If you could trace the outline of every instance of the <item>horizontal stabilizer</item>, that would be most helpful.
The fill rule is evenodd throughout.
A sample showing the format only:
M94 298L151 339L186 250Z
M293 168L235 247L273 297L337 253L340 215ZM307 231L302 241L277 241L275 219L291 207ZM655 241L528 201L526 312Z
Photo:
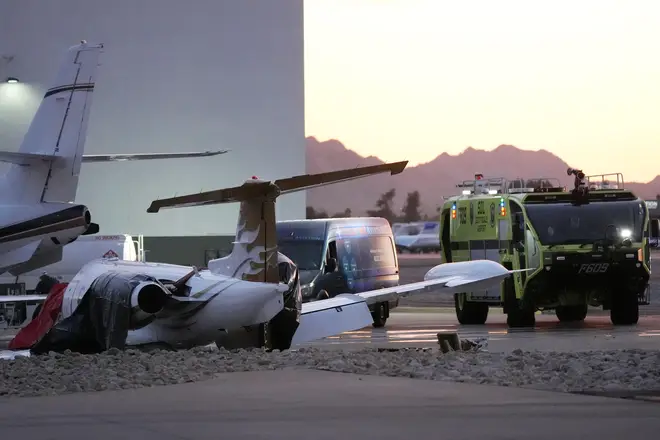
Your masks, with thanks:
M349 181L361 178L370 175L390 172L392 176L403 172L407 165L408 161L402 161L391 163L329 172L296 176L277 180L273 182L279 189L281 194L285 194L309 189L321 186Z
M0 304L9 303L21 302L36 301L45 301L48 295L2 295L0 298Z
M141 160L175 159L190 158L209 157L227 153L230 150L218 150L214 151L172 153L146 153L124 154L111 154L83 155L82 162L87 163L110 162ZM0 151L0 162L3 162L26 166L42 163L53 163L57 168L58 162L65 162L66 157L57 155Z
M112 162L121 161L144 160L172 159L209 157L227 153L230 150L217 150L215 151L193 152L167 153L145 153L123 154L108 154L84 155L82 159L83 163L100 162Z
M327 337L340 334L344 332L358 330L371 324L373 319L367 305L363 299L353 294L342 294L326 300L303 303L299 326L292 340L292 345L308 342Z
M346 181L377 174L389 172L393 175L401 173L407 165L407 161L348 169L324 173L301 175L273 181L249 181L239 186L158 200L153 201L147 211L151 213L157 212L161 209L187 207L236 202L289 193L305 190L316 187Z
M33 165L33 164L53 162L62 157L48 154L28 153L14 152L0 151L0 162L10 163L25 166Z

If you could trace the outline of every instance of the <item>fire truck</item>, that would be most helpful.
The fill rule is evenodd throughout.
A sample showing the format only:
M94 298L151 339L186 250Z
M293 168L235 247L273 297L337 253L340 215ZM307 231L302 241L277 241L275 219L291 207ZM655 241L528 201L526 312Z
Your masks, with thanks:
M446 262L486 259L497 261L509 269L526 269L503 281L499 288L483 291L457 293L454 298L457 318L461 324L477 325L485 323L490 307L503 307L509 328L535 326L535 311L554 311L560 322L584 321L589 305L609 310L613 325L632 325L638 322L639 306L650 303L649 279L651 270L650 246L652 229L657 235L658 225L652 227L646 203L625 187L622 173L586 177L583 171L569 168L566 173L574 178L573 188L568 190L555 178L485 178L482 173L457 185L463 192L447 199L441 210L440 242L442 246L441 259Z

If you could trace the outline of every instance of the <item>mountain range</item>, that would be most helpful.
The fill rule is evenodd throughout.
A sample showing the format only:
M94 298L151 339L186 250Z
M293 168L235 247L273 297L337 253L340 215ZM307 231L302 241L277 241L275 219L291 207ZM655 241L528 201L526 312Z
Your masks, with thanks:
M376 202L381 195L393 187L396 191L394 210L400 212L408 192L419 191L422 204L421 212L430 215L435 215L437 207L443 203L443 197L457 195L456 184L473 176L475 172L482 172L487 177L503 177L509 179L520 177L556 177L563 185L572 186L572 178L565 173L569 165L559 157L546 150L531 151L523 150L511 145L501 145L490 152L469 147L457 156L443 153L430 162L408 167L399 175L378 175L343 183L315 188L307 191L307 205L317 210L324 210L330 215L350 209L353 215L365 215L367 210L374 209ZM364 157L344 146L340 141L333 139L320 142L314 137L306 137L306 167L308 173L318 173L359 166L382 164L382 160L373 156ZM660 192L660 175L648 183L626 182L625 187L644 199L655 199ZM489 170L492 174L487 176L483 170Z

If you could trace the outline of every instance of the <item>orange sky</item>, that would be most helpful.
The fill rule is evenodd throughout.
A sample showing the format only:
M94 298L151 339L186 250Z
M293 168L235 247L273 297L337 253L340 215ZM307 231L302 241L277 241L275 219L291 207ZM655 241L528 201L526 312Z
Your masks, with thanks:
M306 134L324 140L334 137L363 155L374 154L385 160L408 159L412 165L430 160L444 151L455 154L469 146L489 150L504 142L529 150L544 148L592 174L607 172L623 172L626 180L648 181L660 172L660 0L593 0L540 2L507 0L462 2L439 0L305 0Z

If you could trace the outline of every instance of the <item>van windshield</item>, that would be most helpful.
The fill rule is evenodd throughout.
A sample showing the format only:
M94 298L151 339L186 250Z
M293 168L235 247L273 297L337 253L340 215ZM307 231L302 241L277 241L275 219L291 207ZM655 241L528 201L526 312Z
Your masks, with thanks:
M583 205L562 204L530 205L525 206L529 221L536 231L542 244L546 245L559 244L590 244L605 238L608 228L614 226L621 232L628 230L630 239L635 242L640 242L642 238L644 217L644 207L640 201L614 201L612 202L594 202Z
M319 270L323 259L323 252L324 242L320 240L279 240L278 243L279 251L292 260L299 270Z
M387 236L368 236L366 237L359 237L343 238L336 241L337 245L338 263L345 274L351 273L356 276L363 271L369 272L375 270L389 269L396 270L396 263L392 240Z

